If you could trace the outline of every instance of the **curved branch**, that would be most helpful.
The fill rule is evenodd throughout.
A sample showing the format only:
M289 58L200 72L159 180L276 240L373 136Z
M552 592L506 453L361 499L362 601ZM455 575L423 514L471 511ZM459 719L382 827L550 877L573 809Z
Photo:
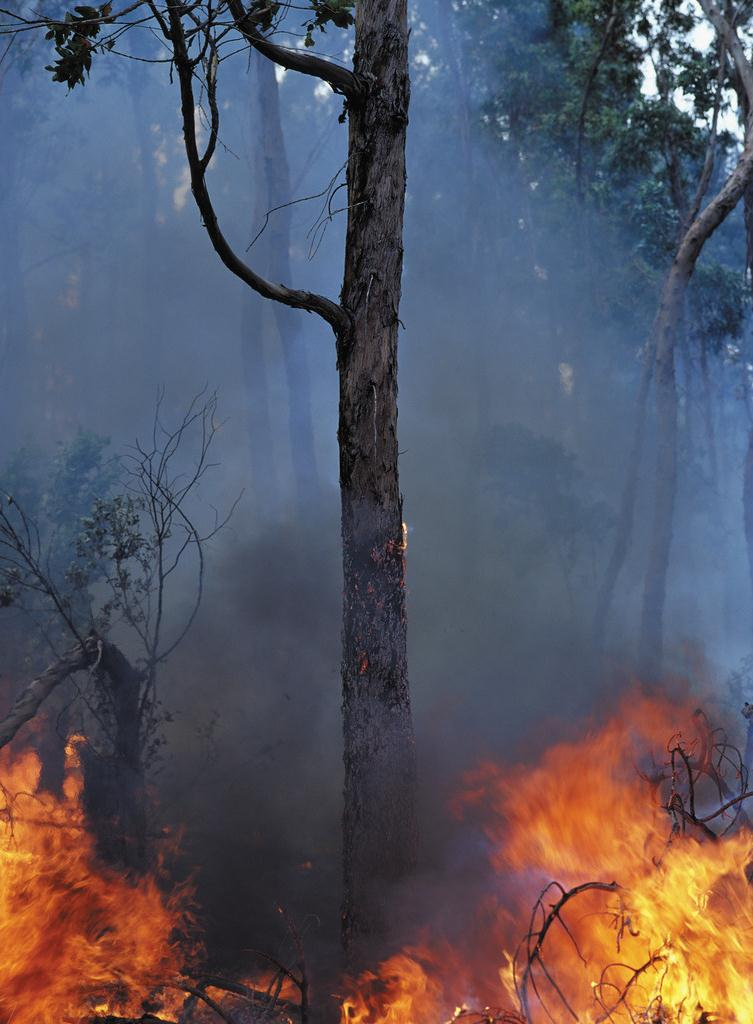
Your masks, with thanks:
M0 722L0 749L8 744L16 735L22 726L32 719L37 713L42 704L55 688L74 673L90 666L97 656L97 644L95 639L87 640L85 647L77 645L50 666L39 676L32 680L17 698L8 714Z
M176 71L178 75L181 95L181 109L185 147L190 173L192 192L211 243L223 263L231 272L263 297L293 308L303 309L317 314L330 324L339 339L350 331L350 317L344 308L326 297L308 291L293 289L269 281L256 273L236 254L221 230L206 183L207 165L199 154L195 123L195 100L193 86L193 63L189 57L179 7L171 3L168 8Z
M257 20L252 13L245 10L242 0L229 0L229 7L238 29L252 46L264 56L285 69L294 71L320 79L328 83L334 92L344 96L350 104L357 105L363 98L366 91L366 84L363 78L350 70L318 56L274 43L259 31Z

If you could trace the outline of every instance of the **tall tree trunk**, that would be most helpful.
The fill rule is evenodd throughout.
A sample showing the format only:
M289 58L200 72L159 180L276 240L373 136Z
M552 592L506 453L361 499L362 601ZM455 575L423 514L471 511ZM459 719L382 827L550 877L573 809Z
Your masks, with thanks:
M280 483L272 449L273 424L269 396L268 357L275 333L279 339L288 395L288 424L295 495L299 513L307 509L317 496L319 487L314 447L308 360L298 314L282 304L270 306L254 292L245 296L242 323L244 369L249 398L249 420L252 472L264 494L264 504L279 502ZM281 122L279 92L274 64L259 54L253 54L254 75L252 120L254 195L254 233L261 231L252 248L261 272L275 281L290 281L291 209L285 205L291 200L290 174Z
M246 398L252 494L257 514L277 517L280 503L280 482L273 446L273 430L270 400L269 353L275 321L275 310L255 291L247 289L243 295L241 317L241 352ZM273 204L270 199L266 152L267 143L264 137L262 122L266 114L261 94L267 66L274 77L274 65L254 52L251 57L251 101L249 105L249 135L252 147L251 168L253 183L253 208L252 237L260 230ZM268 277L271 263L271 232L268 226L253 243L252 253L261 273Z
M751 417L746 455L743 474L743 522L746 545L751 586L751 597L753 597L753 417ZM746 266L750 279L751 288L753 289L753 183L746 188L744 195L744 215L746 230ZM747 407L750 413L750 403Z
M352 318L352 329L337 342L340 379L339 435L344 582L342 667L345 771L343 935L347 958L355 966L366 954L369 942L383 937L386 926L386 900L390 884L405 878L415 864L416 849L414 741L407 674L406 637L405 550L398 473L397 415L397 340L402 268L406 130L409 98L407 0L363 0L357 6L354 69L371 83L365 100L350 113L348 182L349 208L342 303Z
M753 423L751 423L748 438L748 443L744 465L743 484L743 521L747 552L751 591L753 595Z
M273 280L292 281L290 255L292 213L289 204L292 197L289 165L281 122L279 89L274 65L260 55L256 55L258 90L261 126L260 142L263 149L264 190L269 210L275 210L269 221L269 273ZM276 326L280 341L288 393L288 422L295 487L299 510L305 510L317 496L319 488L314 446L311 406L311 388L307 354L299 315L286 306L277 303L273 308Z
M152 379L163 381L169 377L163 340L166 336L164 304L161 300L161 281L164 275L164 265L160 257L160 234L157 220L159 189L154 151L158 142L151 130L152 119L149 90L151 79L144 75L142 66L135 63L127 70L126 77L133 110L135 131L138 147L141 184L139 199L142 250L139 256L140 279L138 344L134 345L134 366L151 366Z
M0 436L2 440L2 461L14 447L21 442L23 428L30 426L24 411L30 406L29 351L30 335L24 275L22 266L21 213L18 190L19 178L18 156L19 146L15 120L11 115L9 94L5 92L0 97L4 107L0 121L2 136L7 142L0 152L0 179L4 183L0 195L0 231L2 239L2 280L0 284L2 299L2 317L0 321L0 376L4 393L0 402Z

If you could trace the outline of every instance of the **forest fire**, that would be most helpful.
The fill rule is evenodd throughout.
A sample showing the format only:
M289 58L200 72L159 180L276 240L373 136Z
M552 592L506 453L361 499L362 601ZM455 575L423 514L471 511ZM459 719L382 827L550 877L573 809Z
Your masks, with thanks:
M164 1012L182 1004L185 994L162 990L161 985L177 976L186 956L177 939L190 923L189 894L183 889L166 898L151 876L131 881L97 863L93 840L86 830L79 805L80 783L74 748L70 745L64 794L60 800L39 790L40 761L34 752L11 755L6 747L0 756L3 837L0 852L0 1021L16 1024L77 1024L107 1015L141 1016L146 1010Z
M494 896L458 929L451 953L431 942L385 961L376 974L364 974L342 1007L342 1024L419 1024L459 1019L470 1021L639 1022L646 1024L695 1024L753 1020L753 892L749 880L753 858L753 838L738 799L747 788L747 775L737 751L700 711L677 707L665 700L632 695L609 722L578 742L561 743L548 750L537 766L509 768L487 763L467 777L454 809L464 820L478 822L488 838L496 882Z
M535 766L485 763L466 775L451 808L464 834L485 836L493 883L449 938L429 938L393 956L352 983L340 1006L341 1024L537 1024L541 1022L704 1024L753 1020L753 886L753 835L743 806L749 780L739 752L701 711L660 698L631 694L606 724L592 727L583 738L551 746ZM87 1024L98 1019L185 1021L191 984L175 989L190 953L190 894L183 888L167 898L153 877L130 880L99 864L79 803L81 783L74 742L69 745L68 772L61 800L39 790L40 763L37 754L1 752L4 837L0 858L0 1020L5 1024ZM203 979L201 1021L246 1013L251 1005L272 1021L306 1018L306 981L283 968L256 982L231 983Z

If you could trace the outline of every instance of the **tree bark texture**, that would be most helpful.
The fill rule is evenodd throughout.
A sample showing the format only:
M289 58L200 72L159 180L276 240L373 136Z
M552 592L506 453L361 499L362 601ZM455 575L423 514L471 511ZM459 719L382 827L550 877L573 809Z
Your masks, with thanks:
M405 546L398 474L397 413L397 345L403 252L402 238L405 188L405 149L409 96L407 11L405 0L363 0L357 6L354 70L370 82L367 99L350 112L348 181L349 209L342 304L352 318L352 330L338 339L340 383L339 431L344 583L342 667L345 771L343 940L350 964L357 966L370 945L384 937L390 884L405 878L416 862L415 757L406 658Z
M108 864L137 872L146 870L148 859L146 837L147 799L141 745L141 712L140 701L143 676L113 644L105 642L100 665L101 683L108 707L107 720L112 723L112 733L100 738L101 748L86 743L81 753L84 780L83 807L96 841L98 854Z

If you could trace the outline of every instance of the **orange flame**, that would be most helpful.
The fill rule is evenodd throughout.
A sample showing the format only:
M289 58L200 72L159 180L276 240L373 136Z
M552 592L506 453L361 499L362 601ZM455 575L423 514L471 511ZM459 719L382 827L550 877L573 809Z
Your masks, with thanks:
M753 833L734 819L735 807L713 821L716 839L699 820L716 809L746 780L728 747L719 741L700 712L634 693L605 725L591 728L583 740L553 745L536 766L485 764L467 776L454 808L466 828L480 825L489 841L496 881L485 905L471 909L450 955L434 943L402 953L360 977L341 1006L341 1024L442 1024L450 1020L471 1019L458 1001L481 1008L472 1020L604 1024L703 1024L753 1021ZM693 813L678 813L678 772L670 779L672 756L679 762L692 764L707 766L708 772L697 771ZM507 1008L507 1013L482 1009L490 1000Z
M101 866L95 857L93 841L86 831L78 800L80 789L74 746L70 746L67 778L61 800L39 790L40 762L31 751L12 758L7 749L0 753L0 822L0 1023L7 1024L77 1024L100 1014L143 1015L145 997L154 999L150 1009L169 1014L184 1001L177 992L165 999L155 990L178 974L185 958L177 937L189 922L187 891L166 898L153 877L131 881Z

